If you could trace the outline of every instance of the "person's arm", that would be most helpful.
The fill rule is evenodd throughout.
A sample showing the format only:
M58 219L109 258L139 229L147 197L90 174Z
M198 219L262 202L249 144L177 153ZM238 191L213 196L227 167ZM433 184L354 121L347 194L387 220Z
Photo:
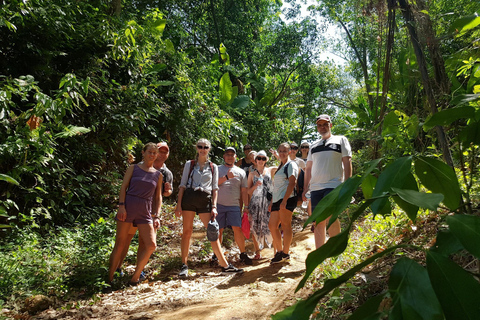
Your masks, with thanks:
M247 188L243 187L241 189L243 205L243 209L244 211L248 211L250 209L248 208L249 202L248 197Z
M240 159L236 162L235 163L236 166L241 167L242 162L242 158Z
M311 161L307 161L304 178L304 189L302 197L303 201L307 201L306 194L309 190L309 183L310 185L312 166L313 162Z
M254 174L249 174L248 179L247 195L251 197L253 194L253 193L255 190L261 183L260 181L257 181L257 183L253 184L253 180Z
M163 175L161 173L158 180L153 203L153 212L152 210L153 225L155 230L159 228L160 226L160 221L159 216L161 213L162 199L163 201L161 189L162 190Z
M218 181L218 185L220 185L224 183L225 182L230 179L235 178L235 176L231 169L232 168L230 168L227 173L227 174L221 177L219 177Z
M182 207L181 205L185 189L188 182L188 179L189 171L191 163L187 162L184 167L183 173L182 174L181 183L180 183L178 196L177 203L175 211L175 216L180 217L182 213Z
M345 181L352 176L352 168L351 157L345 156L347 157L342 157L342 161L344 170L344 181Z
M169 197L173 192L173 176L171 172L167 169L166 171L165 169L165 177L166 181L163 186L163 192L162 196L165 197Z
M212 190L212 197L211 199L212 203L211 216L214 220L218 214L217 209L217 203L218 189L214 189L216 190Z
M127 170L124 176L122 184L119 195L119 201L118 205L119 205L117 212L117 219L120 221L125 221L127 213L125 207L126 190L127 190L133 173L134 167L134 165L131 165Z
M175 215L178 217L180 217L182 213L182 207L181 205L185 189L185 187L181 186L179 189L177 203L175 210Z

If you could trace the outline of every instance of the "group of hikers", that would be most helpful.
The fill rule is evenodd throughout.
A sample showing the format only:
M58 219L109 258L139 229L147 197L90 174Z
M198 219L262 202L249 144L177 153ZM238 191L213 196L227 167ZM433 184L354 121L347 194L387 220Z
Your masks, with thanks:
M188 257L194 219L197 214L207 230L207 237L210 241L213 252L212 262L218 264L224 273L242 273L243 269L237 268L226 260L221 247L222 233L227 226L232 228L235 242L240 250L240 260L243 264L252 265L252 260L262 259L261 252L264 247L273 247L274 255L270 261L271 265L290 259L290 247L293 236L291 221L294 208L305 203L310 215L323 197L352 175L351 148L346 137L331 134L332 122L330 116L324 114L316 117L316 126L321 138L312 144L303 141L300 146L301 158L296 157L299 148L296 143L281 143L276 150L268 150L279 162L278 166L270 167L266 165L269 159L265 150L255 152L249 144L244 146L245 157L237 161L236 149L228 146L223 153L224 164L217 166L208 159L212 144L206 139L198 139L196 146L196 158L186 162L179 187L175 215L183 219L183 230L181 242L181 262L180 277L188 276ZM135 285L145 279L143 270L156 246L156 231L160 225L159 216L162 206L162 199L171 195L173 190L173 174L164 164L169 155L169 147L164 141L157 144L149 142L142 149L142 161L129 167L125 174L119 196L115 245L109 260L109 283L117 272L122 273L121 266L126 256L132 239L138 229L139 235L136 268L128 284ZM245 250L245 236L242 230L242 214L247 215L255 251L252 259ZM317 248L325 243L328 219L312 226ZM337 219L328 230L330 237L340 233L340 223Z

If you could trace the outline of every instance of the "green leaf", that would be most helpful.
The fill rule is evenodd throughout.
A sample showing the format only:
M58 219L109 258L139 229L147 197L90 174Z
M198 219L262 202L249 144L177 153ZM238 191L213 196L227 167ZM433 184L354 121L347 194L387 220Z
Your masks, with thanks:
M365 198L366 199L370 199L372 196L375 185L377 181L377 178L373 175L369 175L362 181L361 185L362 191Z
M443 199L445 197L441 194L435 193L425 193L412 190L408 190L395 188L392 188L393 191L397 193L397 194L401 199L414 205L420 207L428 209L433 211L437 210L439 204Z
M165 51L169 53L173 53L175 52L175 48L173 42L169 39L167 39L164 41L165 45Z
M65 127L63 132L60 132L55 135L56 138L64 138L71 137L77 135L81 135L87 133L91 131L91 129L83 127L73 126L74 125L70 125L66 127Z
M387 293L383 293L375 296L364 303L358 308L355 311L347 320L363 320L367 319L372 320L381 319L382 313L379 309L381 304L384 299L388 297Z
M446 319L477 320L480 313L480 285L474 277L447 257L432 251L427 251L427 268L430 279L437 297L442 307Z
M398 127L401 122L398 115L397 115L395 111L390 111L385 117L383 123L382 136L385 136L393 133L397 133L399 131Z
M459 94L461 95L457 95L450 103L452 105L460 105L476 101L480 99L480 94ZM451 109L446 109L449 110Z
M402 157L396 160L391 164L383 171L379 177L372 195L374 197L378 197L391 192L391 188L395 187L399 188L403 186L405 180L411 169L411 163L412 157L411 156L407 157ZM388 200L387 198L377 199L371 206L373 214L378 214L385 206Z
M287 319L297 320L308 319L321 298L325 296L331 291L347 281L358 272L376 260L394 251L399 248L407 247L407 245L399 245L397 246L391 247L381 252L374 255L352 268L336 279L330 279L326 280L324 286L318 290L305 300L303 300L292 306L272 316L272 319L282 320ZM301 287L297 287L297 291Z
M453 22L449 29L449 32L453 33L457 33L459 37L460 36L470 30L476 28L479 24L480 26L480 17L476 14L472 15L468 16L462 17Z
M13 178L5 174L0 174L0 180L2 180L12 184L19 185L19 182Z
M416 205L412 204L409 202L402 199L402 198L398 196L394 196L392 197L397 204L407 215L413 222L414 220L415 222L419 207ZM409 172L404 184L401 189L408 190L418 191L418 186L416 181L412 173Z
M233 101L231 107L237 109L243 110L247 108L249 108L248 107L250 103L250 97L247 95L238 95Z
M480 258L480 217L476 216L468 215L461 215L457 214L457 215L447 217L447 222L453 235L460 241L464 248L474 255L478 258Z
M163 33L164 30L166 25L167 20L165 19L157 19L153 24L154 29L159 32L162 33Z
M434 245L430 250L441 254L445 256L449 256L451 254L459 251L464 249L458 238L454 236L450 230L440 230L437 234L436 241Z
M231 100L232 96L232 83L228 72L226 72L221 78L219 83L220 95L220 99L223 104L227 104Z
M160 86L170 86L175 84L175 82L174 81L170 81L164 80L166 81L158 81L154 83Z
M393 309L391 313L398 313L397 319L429 319L433 320L438 319L443 319L442 309L433 289L427 271L423 267L413 260L406 258L400 258L393 268L390 274L388 283L389 291L393 301Z
M462 141L464 146L467 147L472 143L477 146L480 145L480 122L475 121L471 121L459 134L458 137L460 141Z
M415 163L415 173L425 187L436 193L440 193L444 195L443 203L451 210L455 210L460 206L461 190L459 186L458 180L454 171L452 168L443 162L432 158L422 157L418 157Z
M448 125L459 119L468 118L473 118L475 113L475 109L470 106L466 106L462 107L459 107L447 109L441 111L436 113L425 122L424 126L424 130L426 131L436 126L443 126Z
M10 225L0 224L0 228L10 228L13 226Z

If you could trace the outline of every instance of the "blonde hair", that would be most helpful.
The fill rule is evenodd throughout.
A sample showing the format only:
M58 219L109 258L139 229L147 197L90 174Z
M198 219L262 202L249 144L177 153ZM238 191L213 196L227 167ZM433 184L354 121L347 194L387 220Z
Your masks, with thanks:
M210 151L211 147L211 144L209 140L205 138L201 138L196 142L195 149L198 144L202 143L208 146ZM196 153L196 158L195 158L198 162L198 155L199 157L198 151L198 149ZM209 156L207 154L207 160L209 160Z

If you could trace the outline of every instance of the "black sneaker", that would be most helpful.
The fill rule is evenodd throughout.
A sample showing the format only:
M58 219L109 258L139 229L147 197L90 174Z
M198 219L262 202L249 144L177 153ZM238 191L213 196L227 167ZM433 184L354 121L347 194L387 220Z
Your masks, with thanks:
M231 264L230 264L226 267L222 267L222 273L228 273L226 274L235 273L243 273L244 271L245 270L241 269L235 267Z
M252 259L248 257L249 256L245 253L247 252L244 252L240 254L240 261L247 265L252 265L253 263Z
M285 254L287 253L282 252L282 259L285 260L290 260L290 254Z
M188 266L186 264L182 264L181 270L178 275L180 277L186 277L188 274Z
M273 264L281 262L283 259L284 254L283 251L280 251L276 253L273 259L271 259L271 264Z
M218 266L218 259L214 253L211 259L210 264L211 267Z

